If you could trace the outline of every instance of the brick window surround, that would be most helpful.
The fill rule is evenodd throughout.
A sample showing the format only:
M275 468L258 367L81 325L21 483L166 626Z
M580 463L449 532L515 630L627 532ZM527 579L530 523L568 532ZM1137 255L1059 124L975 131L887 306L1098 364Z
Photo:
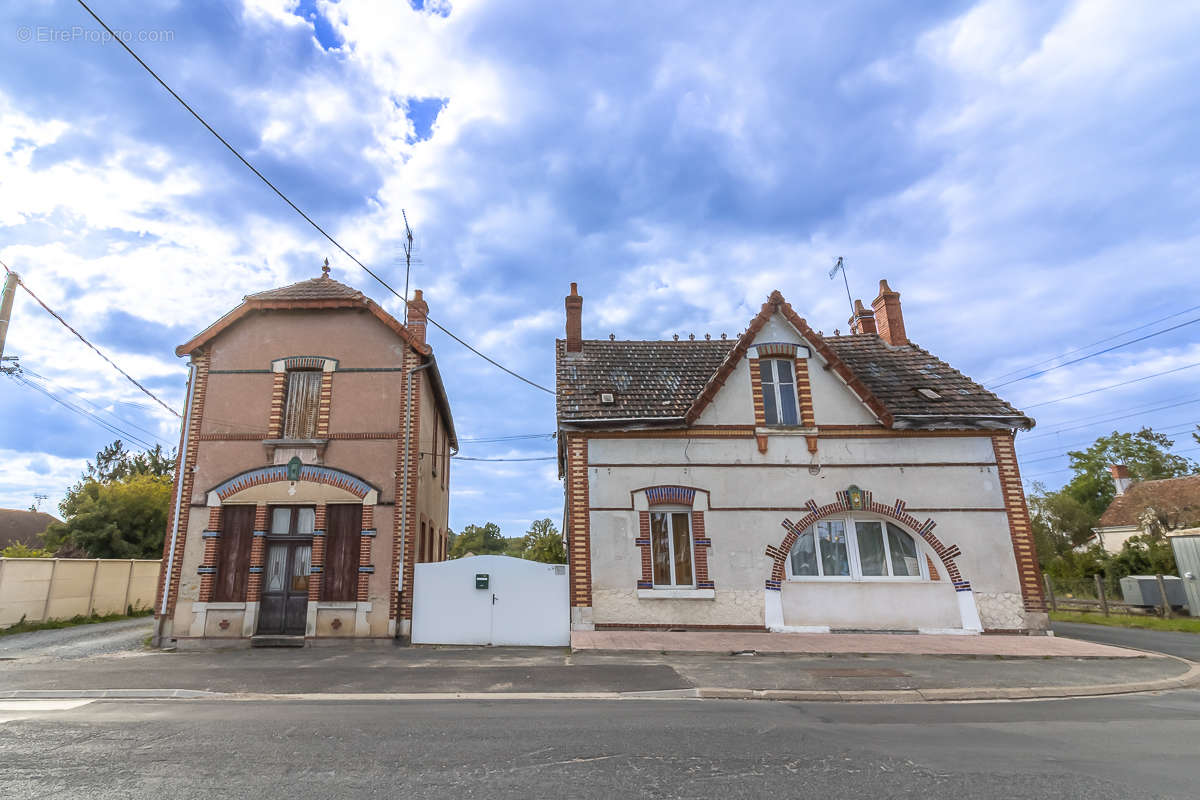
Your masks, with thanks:
M766 554L773 562L770 576L766 581L766 589L770 591L781 591L786 575L786 562L793 546L801 534L817 521L826 517L861 511L876 514L899 523L923 539L939 557L947 575L957 592L971 592L970 583L962 577L955 561L961 552L957 545L946 546L932 533L937 524L931 519L927 519L922 523L905 510L906 502L898 498L892 506L874 502L869 491L863 490L861 503L857 507L852 503L848 491L837 492L835 501L824 505L819 505L811 498L806 504L809 513L797 523L785 519L782 524L786 532L780 544L767 547ZM930 563L930 576L933 581L936 571Z
M810 352L806 346L792 343L765 343L752 346L754 355L747 358L749 367L756 428L768 428L766 420L761 367L761 360L768 359L792 361L800 428L812 429L816 426L808 364ZM759 432L756 436L759 451L766 453L768 444L768 436ZM815 454L818 440L816 436L809 436L807 442L809 450Z
M641 576L636 585L639 590L654 590L651 544L651 514L655 507L684 507L690 509L690 530L696 585L697 590L714 590L715 586L708 573L708 550L711 546L711 540L706 536L704 512L695 508L696 488L679 486L656 486L638 490L644 493L649 510L639 511L639 532L635 544L640 552Z
M268 428L268 439L283 439L285 420L285 403L289 371L308 370L321 372L321 383L319 388L315 439L328 438L333 376L339 360L322 356L291 356L272 360L273 383Z

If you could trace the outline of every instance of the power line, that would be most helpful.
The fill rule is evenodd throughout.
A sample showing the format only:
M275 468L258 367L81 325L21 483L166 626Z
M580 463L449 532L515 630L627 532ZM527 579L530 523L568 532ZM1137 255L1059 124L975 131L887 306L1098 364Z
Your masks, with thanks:
M1082 423L1035 435L1022 437L1021 441L1025 442L1050 436L1055 436L1070 431L1147 414L1159 411L1191 404L1200 403L1200 398L1157 406L1153 403L1099 414L1065 421L1065 423ZM1116 416L1106 416L1115 412Z
M461 456L454 455L451 460L482 462L520 462L547 461L556 460L558 456L534 457L508 458L484 458Z
M98 416L59 397L52 392L34 382L25 379L17 373L9 373L10 377L17 382L42 394L71 411L96 423L110 432L122 438L131 440L148 449L153 449L153 445L126 431L112 424Z
M1070 454L1066 451L1066 447L1079 447L1084 445L1088 442L1082 442L1075 445L1065 445L1061 447L1051 448L1039 451L1033 451L1024 455L1037 455L1041 453L1054 452L1054 455L1031 459L1020 456L1021 463L1035 463L1065 456ZM1156 432L1166 436L1176 436L1191 431L1198 423L1194 422L1190 422L1177 429L1164 430Z
M182 416L121 368L70 324L60 315L52 309L35 294L19 276L17 282L41 307L110 365L130 382L170 413L177 417ZM6 271L11 273L12 271L7 265L0 261Z
M1022 371L1043 365L1087 349L1094 346L1167 320L1200 309L1200 304L1168 315L1149 322L1103 338L1088 344L1077 347L1055 356L1014 369L983 381L983 385L990 387L992 381L999 380Z
M1018 382L1045 374L1136 343L1200 322L1200 316L1191 320L1121 343L1109 347L1069 361L988 387L991 391Z
M1036 477L1055 474L1073 469L1070 465L1062 468L1022 476L1022 479L1025 480ZM1173 455L1180 455L1200 451L1200 447L1194 447L1178 451L1174 451L1169 454Z
M83 0L76 1L105 29L107 33L177 101L246 167L317 231L352 261L399 299L405 302L407 309L407 298L397 291L344 247L290 199L223 137L130 48L128 44L109 27ZM426 320L458 343L504 372L542 391L554 395L554 391L517 373L484 354L427 315Z
M81 393L71 388L38 373L26 367L22 367L21 372L23 376L28 375L40 381L42 385L53 385L74 396L92 408L95 412L107 414L119 422L143 432L153 437L164 444L170 446L171 442L162 438L158 434L112 412L100 406Z
M1165 371L1122 382L1076 394L1025 406L1026 409L1030 409L1101 392L1162 376L1200 366L1200 361L1191 364Z
M546 438L553 438L555 433L541 433L537 434L523 434L506 436L482 438L460 438L459 443L489 443Z

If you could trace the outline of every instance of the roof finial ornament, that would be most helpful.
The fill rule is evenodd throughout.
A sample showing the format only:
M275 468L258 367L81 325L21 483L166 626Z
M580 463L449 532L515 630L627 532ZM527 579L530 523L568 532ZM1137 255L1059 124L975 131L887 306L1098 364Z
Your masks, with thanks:
M329 278L330 274L330 267L328 259L329 258L325 258L323 263L322 270L322 277Z
M674 341L678 341L679 339L679 334L674 334L673 339Z
M689 341L695 341L695 335L696 334L693 333L689 334Z

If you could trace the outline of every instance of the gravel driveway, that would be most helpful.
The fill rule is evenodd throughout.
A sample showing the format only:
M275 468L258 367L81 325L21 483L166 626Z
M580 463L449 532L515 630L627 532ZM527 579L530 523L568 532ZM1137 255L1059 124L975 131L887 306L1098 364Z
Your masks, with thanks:
M37 631L0 637L0 660L24 659L75 659L141 649L145 638L152 633L153 617L148 616L131 619L75 626L66 628Z

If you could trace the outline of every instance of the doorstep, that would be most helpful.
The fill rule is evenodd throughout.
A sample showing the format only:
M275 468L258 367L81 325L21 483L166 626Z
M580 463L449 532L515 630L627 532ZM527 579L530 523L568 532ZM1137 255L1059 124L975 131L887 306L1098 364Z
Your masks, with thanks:
M282 635L256 635L251 637L251 647L305 647L305 636L301 635L292 636Z

